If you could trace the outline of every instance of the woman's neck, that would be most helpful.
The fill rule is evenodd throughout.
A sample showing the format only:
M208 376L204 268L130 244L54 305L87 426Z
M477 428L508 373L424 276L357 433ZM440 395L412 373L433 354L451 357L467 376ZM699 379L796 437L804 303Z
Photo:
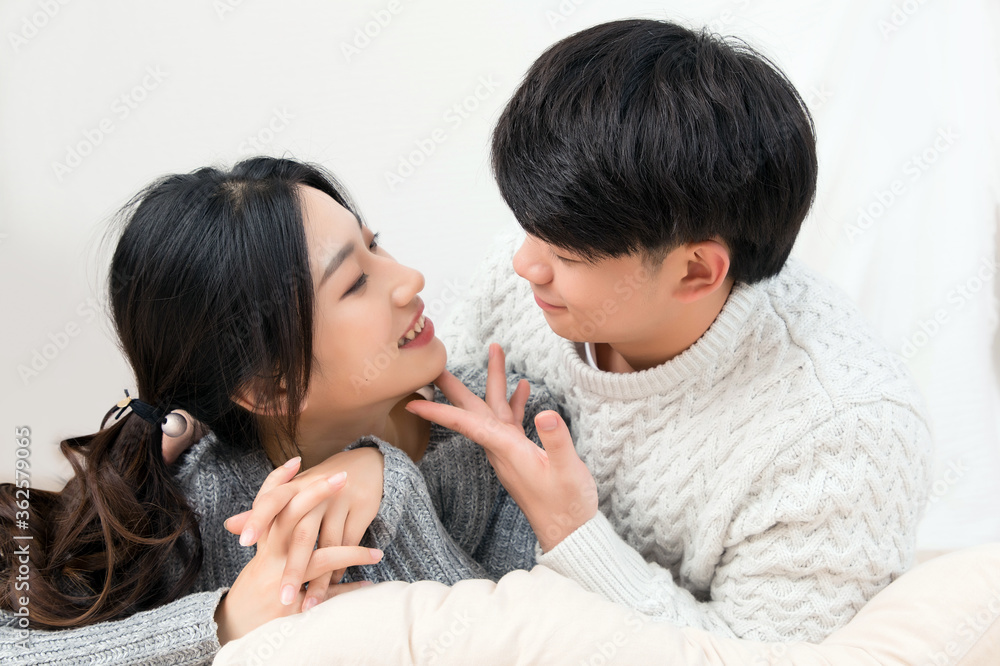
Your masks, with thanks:
M347 446L363 437L375 436L402 450L416 462L423 456L429 442L430 423L406 411L404 406L413 399L422 399L419 394L414 393L390 406L389 411L369 415L364 418L332 423L326 421L321 424L309 423L305 418L300 421L297 436L298 447L302 457L301 469L305 470L344 450ZM291 457L283 451L294 450L294 447L282 446L282 438L272 429L265 433L265 450L275 468Z

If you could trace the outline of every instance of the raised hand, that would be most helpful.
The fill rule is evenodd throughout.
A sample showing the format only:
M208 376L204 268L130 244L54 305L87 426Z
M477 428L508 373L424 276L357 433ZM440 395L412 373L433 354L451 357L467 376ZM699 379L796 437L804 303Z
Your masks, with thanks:
M406 409L423 418L458 432L482 446L499 479L527 517L544 552L550 550L597 513L597 487L592 475L576 452L567 426L559 414L552 410L539 413L534 421L543 449L525 436L522 422L529 391L528 382L521 380L510 399L506 395L505 355L499 345L490 345L487 386L485 401L474 394L446 369L434 382L452 404L446 405L419 400L408 403Z

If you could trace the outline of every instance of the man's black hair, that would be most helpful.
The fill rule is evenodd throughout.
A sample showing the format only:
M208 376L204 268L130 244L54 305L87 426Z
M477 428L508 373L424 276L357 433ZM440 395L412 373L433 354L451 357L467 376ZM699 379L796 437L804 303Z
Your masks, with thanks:
M600 24L554 44L534 63L501 116L493 136L491 160L500 191L524 230L540 239L593 260L636 253L655 258L682 244L721 238L731 251L730 278L751 283L776 274L783 267L814 197L817 171L813 122L804 101L786 77L774 64L744 43L662 21L637 19Z

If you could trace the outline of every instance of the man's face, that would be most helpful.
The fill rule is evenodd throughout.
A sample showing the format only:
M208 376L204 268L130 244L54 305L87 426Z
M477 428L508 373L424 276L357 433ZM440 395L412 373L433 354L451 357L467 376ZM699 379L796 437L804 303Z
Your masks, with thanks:
M669 293L669 259L654 271L641 256L635 255L605 259L589 263L579 256L528 235L512 260L516 273L530 282L536 301L553 331L562 337L579 342L627 343L649 339L670 316Z

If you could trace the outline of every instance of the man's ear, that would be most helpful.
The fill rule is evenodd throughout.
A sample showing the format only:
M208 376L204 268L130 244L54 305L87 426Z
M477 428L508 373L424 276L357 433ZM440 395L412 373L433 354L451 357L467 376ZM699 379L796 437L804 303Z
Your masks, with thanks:
M714 293L724 285L727 279L730 265L730 253L725 244L718 240L708 240L686 245L682 260L687 272L682 276L675 292L676 299L684 303L691 303Z
M285 381L281 379L276 393L273 400L269 399L267 393L263 388L265 382L272 381L264 378L254 378L235 392L232 399L238 405L258 416L279 417L287 415L289 407L287 400L287 393ZM306 407L308 396L304 395L300 402L299 409L300 413Z

